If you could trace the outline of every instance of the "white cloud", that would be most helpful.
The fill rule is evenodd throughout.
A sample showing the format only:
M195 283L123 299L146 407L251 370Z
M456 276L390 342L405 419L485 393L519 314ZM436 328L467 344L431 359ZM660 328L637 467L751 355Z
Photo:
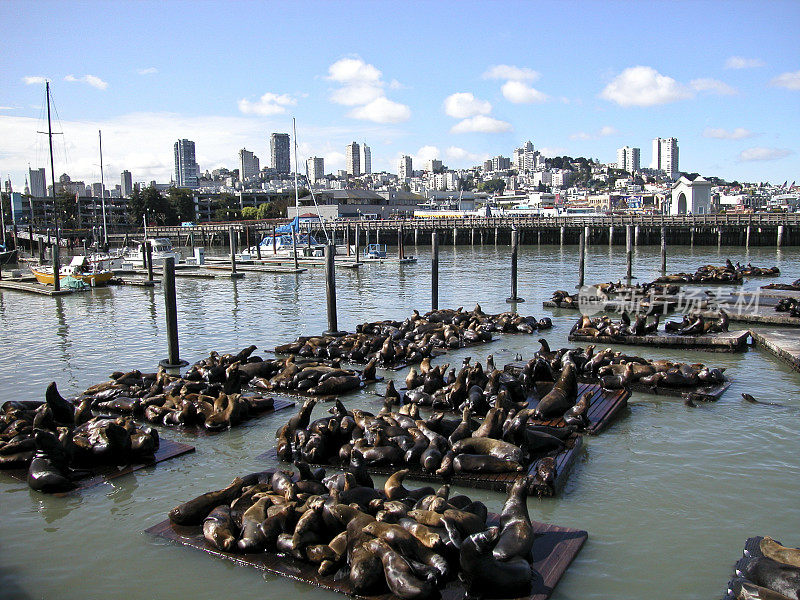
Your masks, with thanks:
M428 161L434 159L438 159L440 156L440 151L438 147L430 145L427 145L420 148L412 157L414 162L418 164L423 164Z
M74 75L70 74L64 78L65 81L75 83L85 83L91 86L101 90L106 90L109 84L98 77L89 74L76 78Z
M333 172L339 169L344 169L346 165L346 157L344 153L333 151L323 154L325 170L329 173Z
M140 75L149 75L153 74L158 73L158 69L154 67L146 67L148 68L143 68L137 69L137 73Z
M16 107L6 106L0 106L0 110L14 110L15 108Z
M616 135L619 131L612 126L607 125L602 127L595 133L580 132L570 135L570 139L577 140L590 140L605 137Z
M711 78L699 78L691 81L690 84L693 89L697 91L707 91L722 95L734 95L739 94L737 90L731 86L721 81Z
M703 133L703 137L718 139L722 139L735 140L753 137L756 134L742 127L729 131L723 128L706 128Z
M661 74L650 66L634 66L626 69L616 77L602 90L600 97L624 107L635 106L650 106L674 102L692 97L692 92L672 78Z
M736 56L732 56L727 59L725 63L725 69L744 69L761 67L766 64L760 59L750 59Z
M473 165L481 163L487 159L489 155L485 154L472 153L462 148L454 146L451 146L446 149L445 154L448 159L462 165Z
M523 81L527 80L532 81L536 80L540 77L540 73L530 68L521 68L509 65L494 65L487 70L483 75L483 79L501 79Z
M786 72L774 78L769 84L776 87L781 87L792 90L800 90L800 70L793 72Z
M591 134L582 131L582 132L575 133L570 135L570 139L577 140L589 140L593 139Z
M470 133L474 132L487 133L497 133L509 131L513 128L510 123L487 116L483 115L479 115L465 119L461 121L451 128L450 133Z
M354 106L367 104L383 96L384 93L381 87L369 84L358 84L343 87L335 90L331 93L330 100L338 104L346 106Z
M786 149L759 147L752 147L741 152L738 157L739 161L766 161L777 160L793 154L792 150Z
M540 103L544 102L548 99L547 95L529 86L522 81L513 80L505 82L501 88L504 97L512 103Z
M618 134L618 131L612 126L602 126L598 133L598 137L605 137Z
M378 123L398 123L406 121L410 118L411 112L408 106L389 100L385 97L379 97L365 105L354 109L347 115L351 118L372 121Z
M444 102L444 109L446 114L454 118L462 119L479 115L485 115L492 111L492 105L487 101L476 99L472 93L461 92L463 93L455 93L447 97Z
M370 64L365 63L362 59L356 57L340 59L329 66L328 73L328 79L334 81L344 84L362 84L367 83L376 84L380 83L382 74L380 70Z
M389 84L389 88L393 90L402 89L405 87L397 80L393 78Z
M567 149L563 147L543 147L538 149L542 155L546 157L550 157L561 156L566 155Z
M246 98L238 100L238 106L241 113L248 114L253 114L263 116L267 116L285 113L287 106L292 106L296 105L296 100L292 97L286 94L277 95L273 93L267 92L256 101L252 102Z
M23 76L23 82L28 85L37 84L43 84L47 81L44 77L40 76Z

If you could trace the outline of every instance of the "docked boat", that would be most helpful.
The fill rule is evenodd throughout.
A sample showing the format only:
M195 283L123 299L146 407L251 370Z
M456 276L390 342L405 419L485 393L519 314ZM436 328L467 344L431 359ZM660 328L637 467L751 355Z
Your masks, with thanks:
M288 257L293 256L293 249L296 244L298 256L303 257L324 257L325 245L317 240L309 233L296 233L299 228L297 216L292 222L275 229L275 235L268 234L259 242L258 247L252 245L240 255L239 260L251 260L260 255L266 259L273 256Z
M163 263L164 259L169 258L174 258L177 265L180 257L174 250L171 241L167 238L147 238L146 243L150 245L153 265ZM137 243L132 247L127 248L122 257L123 267L144 268L145 264L145 258L141 243Z
M5 245L0 244L0 265L13 264L11 263L17 262L17 249L9 250L6 249Z
M62 266L59 271L59 281L69 278L73 278L90 286L96 286L103 285L109 282L113 276L112 270L98 268L96 265L92 265L85 256L75 256L69 265ZM30 269L39 282L46 285L54 285L53 267L48 265L31 265Z

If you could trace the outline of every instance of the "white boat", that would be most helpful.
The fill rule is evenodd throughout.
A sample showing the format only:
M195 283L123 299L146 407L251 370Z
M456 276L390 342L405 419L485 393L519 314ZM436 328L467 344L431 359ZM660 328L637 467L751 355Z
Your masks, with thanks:
M173 258L177 264L181 256L174 251L171 241L167 238L147 238L146 243L151 247L153 266L163 263L165 258ZM143 268L145 265L142 244L138 243L132 247L126 249L123 256L122 260L124 268Z
M275 235L268 234L259 242L258 247L252 246L243 251L236 259L243 260L250 260L257 259L259 252L262 258L277 256L283 258L293 256L294 245L293 240L293 232L298 230L299 220L296 216L293 221L275 229ZM316 240L310 233L294 233L298 257L320 257L324 256L325 245Z

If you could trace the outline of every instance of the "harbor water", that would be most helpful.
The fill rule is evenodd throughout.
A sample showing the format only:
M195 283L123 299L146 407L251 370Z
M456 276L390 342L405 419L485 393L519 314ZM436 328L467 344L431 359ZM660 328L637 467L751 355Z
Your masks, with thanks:
M800 502L797 497L800 474L800 375L761 349L731 354L649 348L619 347L646 358L669 358L727 368L732 385L719 401L688 408L680 399L633 392L628 409L601 435L587 439L565 487L557 498L527 500L532 519L588 531L588 541L551 596L555 599L719 598L723 593L747 536L769 535L789 545L800 546ZM165 519L170 508L201 493L227 485L235 476L277 465L255 458L274 446L275 430L293 414L290 409L253 420L214 437L161 428L162 437L196 446L196 452L65 497L43 496L0 472L0 598L102 598L254 598L323 600L342 596L148 537L143 530ZM55 381L64 396L74 396L118 370L154 371L167 353L163 294L159 288L117 286L56 298L0 290L0 387L4 400L42 400L47 383ZM243 280L178 278L177 297L181 357L193 363L213 350L229 353L255 343L258 354L304 334L316 334L326 329L324 268L296 275L247 272ZM361 322L408 316L414 308L424 312L430 309L430 249L407 247L420 258L416 264L377 263L336 271L339 328L351 331ZM508 246L440 246L439 307L472 307L479 302L486 313L508 311L510 250ZM520 246L518 294L527 301L517 307L520 313L553 317L554 328L543 334L553 348L572 346L566 338L578 312L542 309L553 289L573 290L578 278L577 246ZM782 277L747 279L744 289L800 278L800 248L669 247L668 272L693 271L702 264L724 264L725 259L781 268ZM534 354L539 336L507 335L490 344L451 352L433 362L459 365L466 355L483 362L491 352L499 365ZM625 246L588 246L586 283L615 281L625 276ZM633 272L642 282L659 276L659 247L636 247ZM342 397L346 405L378 411L381 400L369 390ZM505 495L481 490L458 489L499 511ZM742 401L741 392L785 406L752 405ZM406 370L381 373L402 382Z

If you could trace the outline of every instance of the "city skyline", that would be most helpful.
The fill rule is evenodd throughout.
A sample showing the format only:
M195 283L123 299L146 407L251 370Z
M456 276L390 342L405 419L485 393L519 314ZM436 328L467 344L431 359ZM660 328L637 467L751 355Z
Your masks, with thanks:
M800 146L791 132L800 129L800 64L793 35L800 22L800 3L666 2L648 4L648 11L631 11L628 3L576 2L559 6L559 27L539 27L533 37L526 23L545 14L550 4L413 3L401 10L388 4L351 3L349 12L324 3L247 4L250 17L244 24L212 1L187 8L179 3L25 3L10 1L0 4L7 34L0 62L5 77L0 96L0 174L22 189L28 168L49 167L42 127L43 81L50 78L63 134L56 141L56 176L66 172L75 180L100 181L96 131L102 128L106 179L128 169L136 180L167 182L174 171L171 149L176 139L195 140L200 171L235 167L239 148L267 157L271 132L290 131L292 115L297 117L298 161L321 156L329 173L346 168L344 148L351 140L368 140L373 171L396 172L400 156L409 155L418 166L435 157L451 168L471 167L497 155L508 156L529 138L544 155L584 156L613 164L618 147L643 148L642 164L648 164L651 140L674 137L680 140L680 170L734 180L782 182L799 178ZM173 17L197 38L214 37L217 45L192 47L192 69L169 58L183 53L182 42L164 27ZM290 58L266 65L230 61L230 55L271 54L291 48ZM330 42L313 48L295 43L310 34ZM265 39L257 26L268 11L273 26ZM309 24L301 16L312 8L319 18ZM115 35L81 36L86 28ZM39 48L33 53L27 40L35 33ZM408 31L424 44L409 44ZM446 17L457 7L459 20Z

